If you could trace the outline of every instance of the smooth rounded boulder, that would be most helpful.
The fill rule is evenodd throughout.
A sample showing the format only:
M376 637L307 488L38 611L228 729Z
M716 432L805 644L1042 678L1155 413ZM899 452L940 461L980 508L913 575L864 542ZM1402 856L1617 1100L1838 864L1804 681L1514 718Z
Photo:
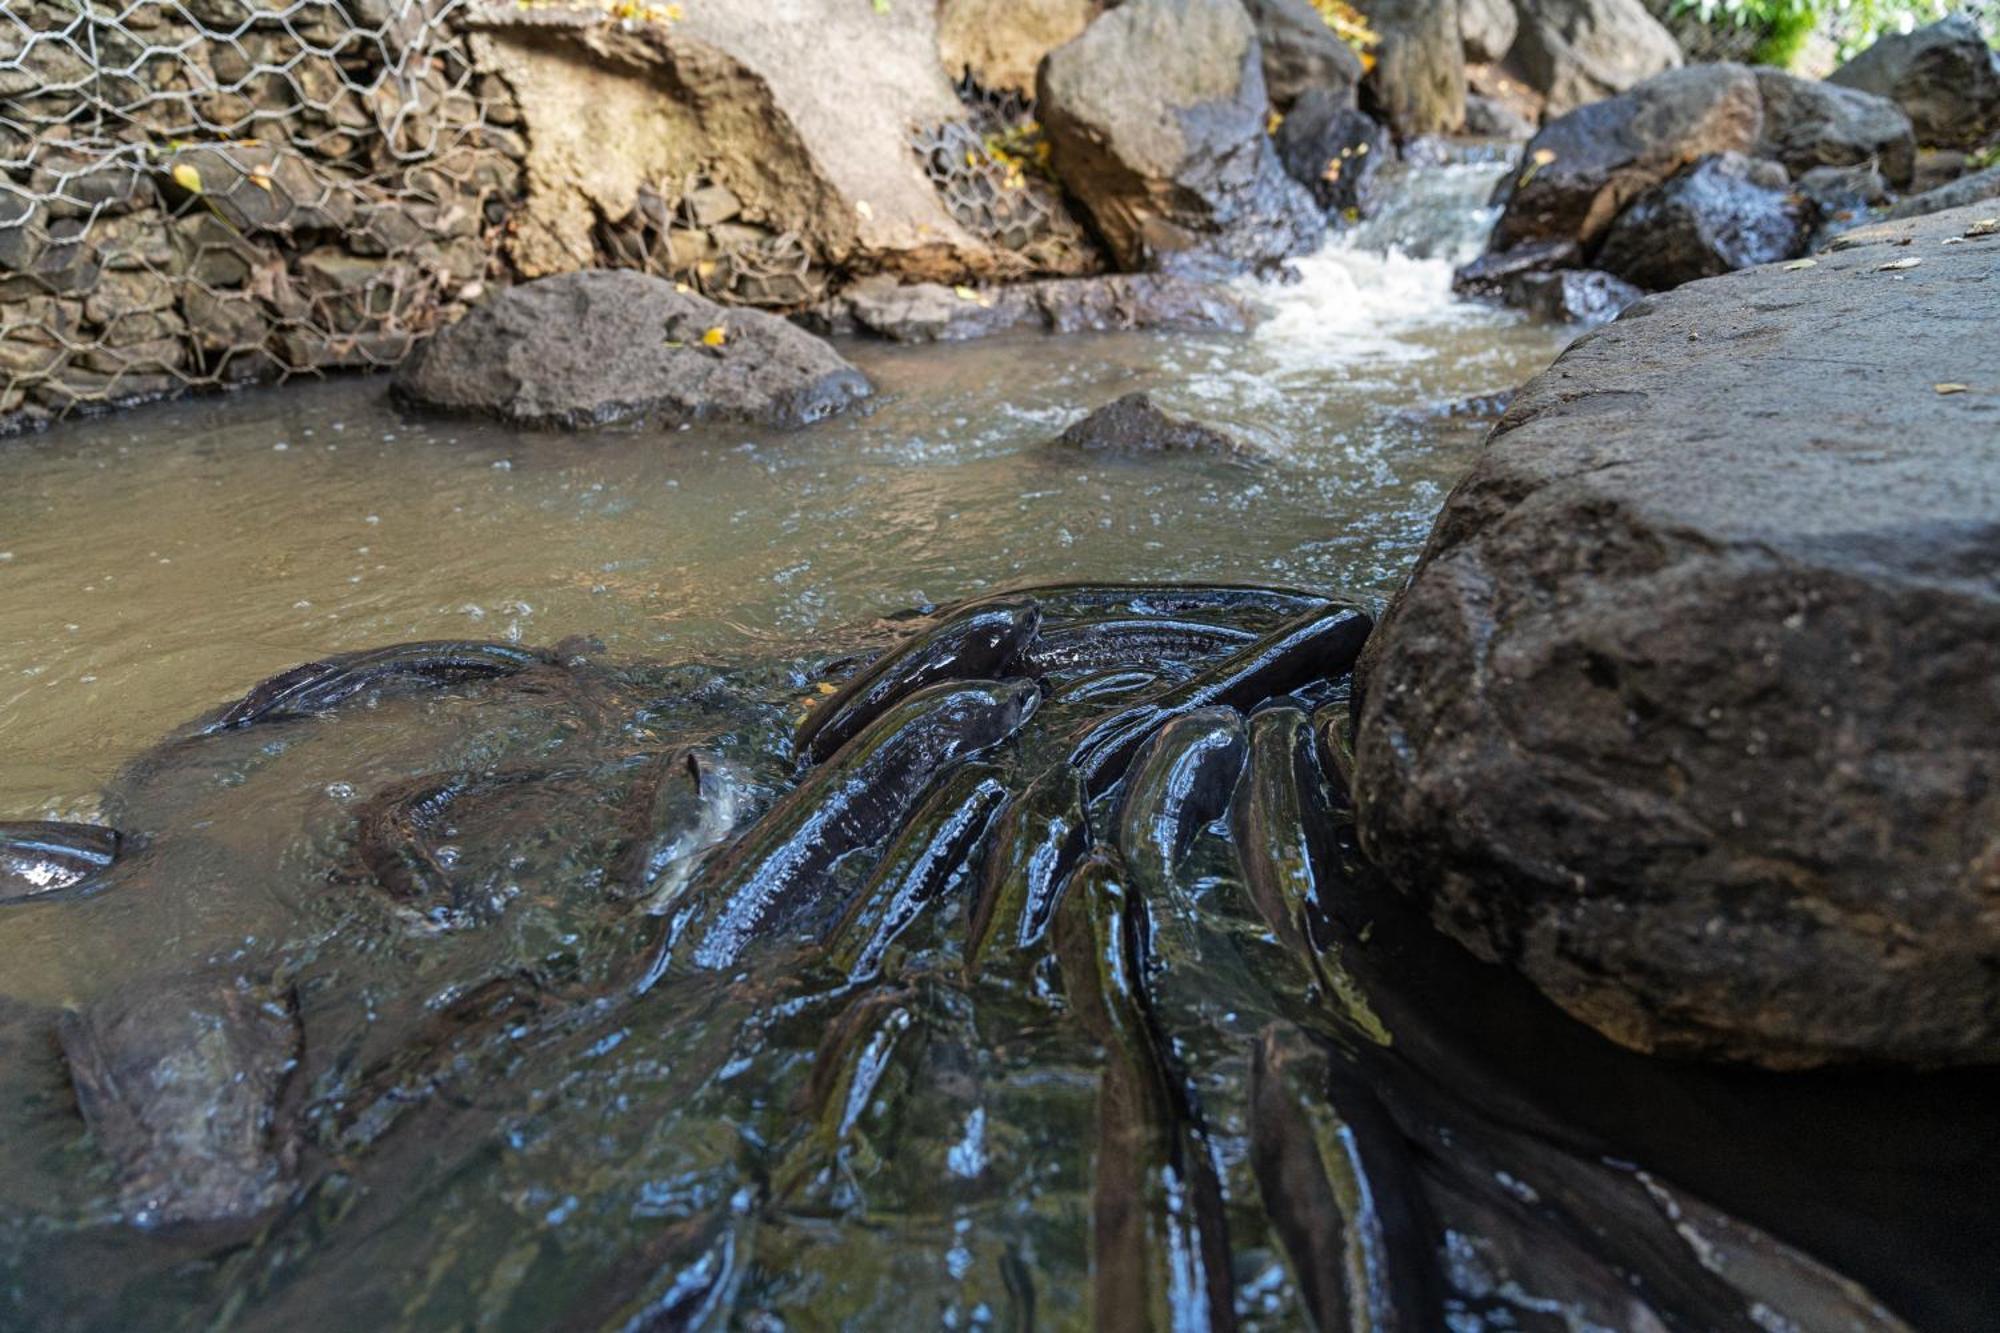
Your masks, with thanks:
M1816 209L1793 191L1781 165L1726 152L1707 158L1639 198L1622 213L1607 234L1596 260L1601 268L1643 288L1662 291L1695 280L1803 254L1811 235Z
M1255 28L1239 0L1131 0L1099 18L1079 37L1052 52L1040 68L1038 105L1057 173L1121 268L1209 275L1265 265L1315 249L1324 233L1320 215L1302 189L1284 174L1265 131L1269 108Z
M716 419L795 428L835 414L872 392L867 378L823 341L773 315L718 305L665 280L630 271L583 271L545 278L510 288L432 338L398 371L393 389L404 401L427 408L485 415L522 425L573 429L630 420L669 425Z
M1991 442L2000 437L1999 238L1973 208L1841 236L1811 267L1763 266L1648 299L1577 344L1519 397L1448 504L1362 663L1354 766L1364 844L1442 927L1484 957L1512 964L1573 1015L1634 1049L1787 1067L1849 1062L1968 1064L2000 1060L2000 480Z
M1490 244L1495 253L1531 241L1566 240L1593 246L1629 202L1705 156L1730 151L1750 153L1764 131L1763 105L1755 76L1743 66L1719 64L1673 70L1643 83L1626 94L1587 105L1549 123L1529 143L1517 170L1502 187L1505 207Z
M1829 76L1829 82L1892 99L1907 113L1923 146L1976 149L2000 131L2000 59L1970 14L1958 14L1911 33L1887 35Z
M1802 79L1776 69L1762 68L1755 70L1765 115L1764 137L1757 155L1780 161L1796 176L1821 167L1851 167L1874 164L1890 184L1900 188L1909 186L1916 166L1916 141L1910 120L1891 99L1832 83Z
M1676 41L1639 0L1518 0L1519 25L1511 56L1529 85L1546 96L1548 114L1553 117L1628 90L1646 79L1682 65L1682 54Z

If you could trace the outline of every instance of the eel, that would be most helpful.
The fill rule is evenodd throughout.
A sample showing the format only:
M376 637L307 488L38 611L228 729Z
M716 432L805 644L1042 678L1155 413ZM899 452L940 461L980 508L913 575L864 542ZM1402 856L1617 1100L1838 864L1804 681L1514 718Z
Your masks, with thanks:
M973 608L947 619L934 630L902 644L876 660L809 713L794 733L794 751L810 763L821 763L905 697L926 686L952 680L996 679L1006 675L1040 628L1040 613L1033 602L1007 602Z
M1039 776L1004 813L995 827L977 901L971 914L964 957L968 972L976 974L986 962L999 956L1024 957L1043 936L1071 872L1089 848L1090 834L1082 776L1067 764L1059 764Z
M26 900L83 884L110 867L121 853L122 837L115 829L99 825L32 821L0 824L0 903Z
M656 982L685 938L690 959L699 967L722 970L733 965L758 932L774 920L817 902L826 890L834 864L844 855L875 843L900 826L934 780L943 770L1012 736L1034 711L1041 693L1031 680L998 682L946 682L922 688L890 710L813 772L720 856L709 862L690 890L691 906L673 918L637 985L642 992Z
M715 754L689 749L663 757L633 793L631 822L637 830L621 855L612 875L617 893L638 903L654 915L669 911L688 886L704 855L729 838L742 814L746 795L738 779Z
M1174 718L1211 706L1228 706L1243 711L1316 680L1350 670L1373 626L1366 613L1348 606L1319 608L1291 621L1188 680L1132 704L1091 725L1077 740L1070 761L1081 771L1093 798L1120 781L1146 737Z
M1106 1052L1099 1084L1095 1168L1092 1186L1092 1326L1115 1333L1131 1330L1233 1330L1236 1326L1231 1255L1221 1191L1213 1159L1187 1093L1164 1057L1144 992L1143 905L1128 894L1116 856L1100 849L1080 866L1057 914L1054 934L1065 992L1082 1025Z
M1247 630L1181 619L1100 617L1043 626L1020 658L1026 672L1038 678L1087 674L1123 668L1158 671L1166 667L1192 668L1204 660L1240 649L1258 637Z
M1416 1333L1444 1326L1440 1279L1434 1261L1438 1241L1407 1143L1392 1118L1361 1080L1337 1068L1332 1057L1296 1030L1274 1023L1259 1036L1252 1062L1249 1085L1250 1155L1264 1206L1285 1251L1308 1312L1318 1333Z
M1247 751L1246 729L1241 715L1233 708L1212 706L1178 716L1154 733L1137 755L1117 813L1117 844L1136 882L1150 892L1164 891L1200 831L1230 809Z
M298 666L260 683L201 730L206 734L322 713L364 690L392 683L438 685L508 676L552 660L547 653L498 642L441 641L404 644L330 657Z
M832 932L826 946L828 963L853 983L877 976L889 947L927 905L945 895L960 878L970 874L976 850L1012 796L999 770L987 764L964 764L925 801L884 854L873 877Z

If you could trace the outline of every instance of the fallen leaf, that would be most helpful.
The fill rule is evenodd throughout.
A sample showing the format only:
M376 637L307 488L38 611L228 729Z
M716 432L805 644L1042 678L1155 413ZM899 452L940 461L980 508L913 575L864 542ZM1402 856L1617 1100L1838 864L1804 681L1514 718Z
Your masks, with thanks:
M174 182L190 194L199 195L203 193L203 184L200 174L194 166L186 163L179 163L172 168L170 174Z
M1938 383L1934 387L1936 393L1940 395L1954 395L1969 392L1970 386L1960 383Z
M1817 260L1807 258L1790 262L1783 266L1783 270L1789 272L1803 271L1817 266Z
M818 682L815 687L821 695L830 695L837 692L838 687L830 682Z
M865 219L873 219L874 211L871 204L866 199L860 199L855 202L855 212Z
M953 288L954 294L963 300L975 302L979 300L979 294L974 288L964 285L958 285Z
M1968 238L1977 238L1995 235L2000 235L2000 217L1976 220L1968 229L1964 235Z
M1879 266L1877 272L1905 271L1920 266L1923 262L1922 258L1914 256L1889 262Z
M715 348L723 347L727 340L727 333L723 326L716 326L708 329L702 334L701 340L704 346Z

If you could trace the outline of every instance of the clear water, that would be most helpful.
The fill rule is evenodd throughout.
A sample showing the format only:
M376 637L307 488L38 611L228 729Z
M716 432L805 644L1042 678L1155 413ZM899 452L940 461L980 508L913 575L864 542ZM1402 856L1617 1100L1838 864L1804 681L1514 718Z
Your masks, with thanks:
M549 642L586 633L617 654L735 653L797 642L831 626L1020 579L1237 579L1386 594L1407 567L1483 425L1430 417L1432 409L1518 385L1554 357L1566 335L1450 298L1450 262L1478 247L1493 167L1457 166L1420 173L1393 209L1304 262L1299 285L1255 291L1273 313L1253 336L1036 337L909 349L860 342L844 348L879 385L873 410L793 434L722 428L549 435L409 415L392 405L380 378L308 384L146 409L0 444L0 819L87 814L104 779L168 729L282 668L327 652L410 639L465 637ZM1266 446L1276 461L1255 473L1186 459L1104 463L1041 447L1078 415L1132 389Z

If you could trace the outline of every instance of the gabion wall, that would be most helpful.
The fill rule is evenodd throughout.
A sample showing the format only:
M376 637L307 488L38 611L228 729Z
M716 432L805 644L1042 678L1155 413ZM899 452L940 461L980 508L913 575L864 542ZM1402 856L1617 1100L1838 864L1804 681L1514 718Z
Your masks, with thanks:
M72 411L300 372L387 365L479 294L520 181L523 150L506 92L475 75L452 19L468 0L6 0L0 7L0 433Z

